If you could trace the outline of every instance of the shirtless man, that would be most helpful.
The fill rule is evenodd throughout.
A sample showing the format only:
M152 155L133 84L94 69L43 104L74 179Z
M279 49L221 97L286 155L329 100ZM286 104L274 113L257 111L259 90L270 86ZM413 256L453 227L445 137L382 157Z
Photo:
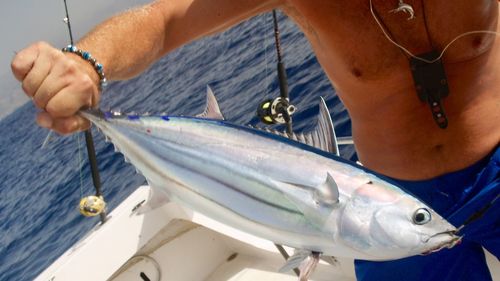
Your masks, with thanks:
M484 216L465 226L463 245L427 256L380 263L356 261L356 275L361 280L490 280L481 246L485 247L498 257L500 253L498 201L493 201L500 192L499 182L500 96L500 42L490 31L499 31L497 0L473 0L443 1L403 0L413 8L415 18L409 19L409 13L392 11L398 7L398 0L302 0L159 0L149 5L126 12L101 24L78 43L77 48L90 52L103 66L109 80L125 79L136 75L169 51L205 35L221 31L252 16L278 7L298 24L310 42L318 59L350 114L358 156L365 166L397 180L457 226L461 225L471 215L492 202L497 203ZM18 53L12 62L13 72L27 94L42 111L36 118L39 125L65 134L88 128L89 122L75 114L80 108L98 105L99 97L99 76L89 62L74 54L65 53L44 43L37 43ZM420 61L411 55L422 57L431 51L442 52L449 43L464 33L478 30L490 32L474 33L460 37L446 49L441 62L434 63L441 86L432 81L413 79L409 61ZM419 99L417 91L428 89L439 97L429 102ZM429 72L428 63L420 63L423 67L413 67L417 74ZM440 99L435 87L449 90L449 95Z

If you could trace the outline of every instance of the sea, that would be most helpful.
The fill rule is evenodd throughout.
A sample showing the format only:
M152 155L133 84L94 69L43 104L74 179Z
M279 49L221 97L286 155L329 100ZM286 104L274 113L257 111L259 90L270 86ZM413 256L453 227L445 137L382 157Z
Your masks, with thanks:
M78 205L81 198L94 193L83 133L61 136L54 134L49 143L42 149L42 145L49 131L37 126L34 120L38 109L28 102L0 121L0 281L15 281L32 280L98 223L100 219L83 217L78 211ZM113 82L105 90L100 107L106 110L116 110L127 113L167 113L171 115L194 115L203 112L206 97L206 86L211 86L218 100L221 110L229 122L242 125L264 126L255 114L259 103L279 96L279 87L276 68L277 62L272 14L267 13L244 22L222 33L193 42L167 55L141 75L128 81ZM298 109L293 116L294 132L305 132L314 128L316 124L320 96L324 97L331 114L338 136L351 136L351 125L348 113L335 93L334 89L321 68L308 42L296 25L282 14L278 13L283 60L287 70L290 100ZM94 138L103 194L107 202L109 212L146 181L130 164L126 164L120 154L115 153L112 145L104 142L103 136L93 129ZM341 147L341 156L355 161L356 157L353 146Z

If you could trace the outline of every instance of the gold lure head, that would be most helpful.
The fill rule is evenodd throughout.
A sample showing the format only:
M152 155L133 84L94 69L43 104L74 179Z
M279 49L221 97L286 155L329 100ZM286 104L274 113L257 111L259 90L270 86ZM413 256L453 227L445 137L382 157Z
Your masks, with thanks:
M79 210L81 214L87 217L91 217L96 216L100 214L104 211L106 207L106 203L103 198L102 196L98 196L93 195L82 198L79 205Z

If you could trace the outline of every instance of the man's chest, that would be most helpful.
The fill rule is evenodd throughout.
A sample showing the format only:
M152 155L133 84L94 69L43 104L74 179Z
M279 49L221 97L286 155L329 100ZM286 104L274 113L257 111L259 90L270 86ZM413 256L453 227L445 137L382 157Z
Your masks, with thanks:
M495 36L485 33L475 33L482 30L496 30L498 13L498 2L493 0L467 1L436 1L414 0L395 1L367 0L332 1L314 0L290 0L290 4L285 10L297 23L309 39L320 60L329 61L325 64L332 64L348 66L353 75L375 78L379 75L386 75L408 65L406 58L434 50L438 52L445 50L444 63L465 61L478 56L491 47ZM413 19L406 9L398 10L402 2L412 9Z

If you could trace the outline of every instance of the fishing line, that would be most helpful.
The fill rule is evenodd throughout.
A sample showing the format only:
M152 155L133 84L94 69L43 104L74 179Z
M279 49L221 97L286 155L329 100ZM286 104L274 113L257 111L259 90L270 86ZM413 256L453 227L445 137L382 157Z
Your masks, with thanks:
M394 41L389 35L385 29L376 15L373 8L372 0L369 1L370 7L370 11L373 18L383 33L387 40L411 57L417 60L430 64L434 63L438 61L442 58L449 47L458 40L463 37L475 34L489 34L497 36L500 36L500 32L487 30L481 30L465 32L457 36L448 43L443 49L438 57L433 60L428 60L424 58L419 57L413 54L413 53L403 46Z
M265 32L264 39L264 56L264 61L265 67L264 65L265 71L265 77L264 81L265 85L265 89L264 93L267 95L269 92L270 88L268 87L269 83L269 77L268 66L267 53L268 39L267 32ZM269 26L269 21L266 20L267 17L264 18L265 23L268 23L264 25L266 26Z
M457 233L463 230L463 228L470 224L471 223L478 220L483 217L486 212L492 207L497 199L500 198L500 194L497 194L497 196L487 204L467 218L463 224L459 227L458 227L456 231Z
M101 182L98 168L93 138L90 127L84 133L86 144L91 174L96 193L94 197L102 199L103 207L105 203L102 197L101 186ZM74 45L70 19L66 0L63 0L66 16L64 19L64 22L67 26L71 45ZM99 214L100 216L101 223L105 223L106 219L106 213L104 208L98 213L95 215ZM78 148L80 154L81 152L80 145ZM82 173L81 168L79 173ZM80 187L82 189L82 183Z
M265 76L263 80L262 78L261 84L264 83L264 93L265 95L268 91L268 86L267 88L268 82L268 70L267 51L267 36L264 36L264 41L259 38L256 39L261 42L264 47L264 60L263 60L265 72L264 73ZM251 41L254 42L257 36L250 32ZM264 17L263 22L264 20L264 27L266 24L266 20Z
M80 198L84 197L83 196L83 167L82 163L83 163L82 151L81 142L79 134L76 135L77 140L78 160L78 166L80 181ZM62 0L64 1L64 5L66 16L63 20L63 21L67 26L70 40L70 44L73 45L74 43L71 26L71 23L69 19L69 14L66 0ZM49 138L50 134L47 136L47 140ZM45 146L45 141L44 144Z

